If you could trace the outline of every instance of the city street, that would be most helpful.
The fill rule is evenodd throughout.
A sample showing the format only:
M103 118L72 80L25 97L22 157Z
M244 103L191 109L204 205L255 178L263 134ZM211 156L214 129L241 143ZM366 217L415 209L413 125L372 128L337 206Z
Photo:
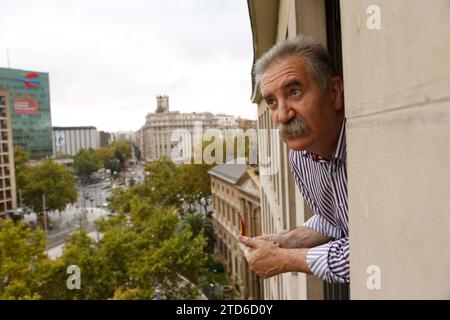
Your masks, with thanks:
M125 177L128 182L131 179L135 180L135 183L138 184L144 183L145 179L145 173L144 166L139 162L134 166L130 167L125 173Z
M106 207L109 198L111 194L110 190L111 190L111 182L103 182L105 183L100 183L81 187L79 190L79 196L78 200L74 205L79 208L92 207Z

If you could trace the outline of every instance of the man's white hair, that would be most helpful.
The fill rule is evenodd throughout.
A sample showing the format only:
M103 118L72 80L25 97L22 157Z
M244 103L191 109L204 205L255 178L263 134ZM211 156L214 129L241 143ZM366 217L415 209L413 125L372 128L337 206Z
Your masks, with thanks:
M303 59L312 77L317 81L320 88L325 92L330 86L331 78L337 74L332 64L327 50L319 43L313 39L304 35L300 35L294 38L278 41L272 48L256 61L254 68L254 77L256 86L262 91L261 84L264 72L273 64L280 61L281 59L292 56L297 56Z

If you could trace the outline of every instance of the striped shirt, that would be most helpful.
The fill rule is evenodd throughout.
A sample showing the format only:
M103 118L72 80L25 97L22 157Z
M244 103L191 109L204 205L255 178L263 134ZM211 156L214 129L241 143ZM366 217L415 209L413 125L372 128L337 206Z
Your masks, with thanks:
M349 245L347 187L346 152L346 141L345 120L344 120L339 137L337 146L330 161L326 160L315 154L305 151L297 151L291 150L289 156L291 169L297 184L305 200L312 210L314 214L304 225L332 239L329 243L308 249L307 262L312 274L328 282L337 283L349 283L350 279L349 264Z

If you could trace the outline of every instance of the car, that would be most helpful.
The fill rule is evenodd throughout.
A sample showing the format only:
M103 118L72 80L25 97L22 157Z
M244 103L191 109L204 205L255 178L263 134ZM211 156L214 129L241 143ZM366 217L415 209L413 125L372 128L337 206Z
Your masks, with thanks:
M109 203L105 201L105 203L104 201L102 206L105 208L107 208L109 205Z

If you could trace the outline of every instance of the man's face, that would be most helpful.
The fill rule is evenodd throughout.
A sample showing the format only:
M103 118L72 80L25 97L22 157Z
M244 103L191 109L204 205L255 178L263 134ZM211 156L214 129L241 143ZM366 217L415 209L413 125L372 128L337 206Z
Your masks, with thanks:
M275 123L279 126L282 137L291 149L298 150L315 149L318 144L325 143L335 127L337 122L338 113L342 106L341 100L337 96L332 83L331 90L322 91L317 82L311 75L302 58L291 56L275 62L264 72L261 84L263 96L270 109Z

